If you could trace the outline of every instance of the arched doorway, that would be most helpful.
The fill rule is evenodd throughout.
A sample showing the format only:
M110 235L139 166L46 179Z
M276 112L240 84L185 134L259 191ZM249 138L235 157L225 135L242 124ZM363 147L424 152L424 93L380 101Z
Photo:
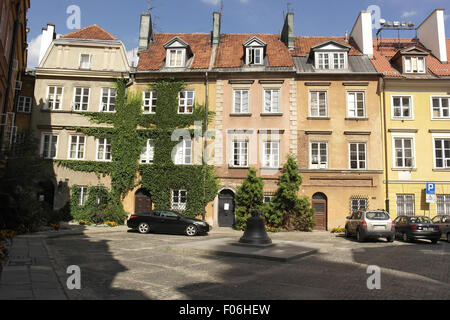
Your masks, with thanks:
M149 191L145 189L139 189L135 194L135 214L139 214L148 212L152 210L152 200L151 195Z
M315 208L315 217L316 225L314 229L317 230L327 230L327 197L325 194L318 192L320 193L315 193L312 198L312 206L314 210Z
M235 196L234 192L228 189L220 191L219 196L218 221L219 227L233 227L235 223Z

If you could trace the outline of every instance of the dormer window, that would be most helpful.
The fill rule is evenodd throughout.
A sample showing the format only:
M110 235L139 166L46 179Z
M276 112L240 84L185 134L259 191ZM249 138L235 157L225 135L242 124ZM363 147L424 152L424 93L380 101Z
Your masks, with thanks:
M91 67L91 55L89 54L81 54L80 57L79 67L80 69L84 69L89 70Z
M262 65L264 62L264 48L266 47L266 43L256 37L253 37L244 43L245 51L245 64L248 65Z
M324 43L317 46L311 48L312 52L311 53L314 60L314 65L316 69L327 70L333 69L334 70L339 70L348 69L348 52L350 49L350 47L334 41L329 41Z
M404 60L404 72L407 73L425 73L425 57L405 57Z
M414 45L398 51L391 59L391 63L397 66L403 73L408 74L425 74L427 69L426 66L426 58L430 53L418 45Z
M164 45L164 47L166 50L166 67L173 68L178 67L178 68L187 66L186 65L187 58L188 54L187 53L189 45L178 37L175 37Z

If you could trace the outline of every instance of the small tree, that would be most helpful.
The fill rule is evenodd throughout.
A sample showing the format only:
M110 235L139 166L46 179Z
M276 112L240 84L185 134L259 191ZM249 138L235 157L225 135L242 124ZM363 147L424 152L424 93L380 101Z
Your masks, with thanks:
M310 207L310 203L307 197L299 198L298 194L299 188L302 182L302 179L298 171L298 166L295 157L291 155L289 155L286 163L283 168L283 172L280 178L280 185L270 203L265 209L265 216L269 225L275 228L283 227L287 229L293 229L303 231L309 231L315 226L314 215L314 211Z
M251 215L254 210L260 210L262 206L264 197L263 190L263 181L261 177L257 177L257 173L255 169L250 168L247 176L242 185L238 188L236 196L236 229L241 230L245 230L247 220Z

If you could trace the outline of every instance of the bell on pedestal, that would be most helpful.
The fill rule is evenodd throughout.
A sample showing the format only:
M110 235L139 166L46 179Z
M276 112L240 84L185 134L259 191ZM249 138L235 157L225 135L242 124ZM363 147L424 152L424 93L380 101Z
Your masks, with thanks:
M247 221L247 228L239 242L244 244L259 245L264 245L271 244L272 240L269 238L265 229L264 219L260 218L260 214L258 211L254 211L251 216Z

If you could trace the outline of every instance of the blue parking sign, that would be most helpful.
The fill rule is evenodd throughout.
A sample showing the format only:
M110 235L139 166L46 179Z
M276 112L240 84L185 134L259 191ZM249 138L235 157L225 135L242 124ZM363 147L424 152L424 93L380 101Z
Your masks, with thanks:
M435 193L435 183L427 183L426 186L426 194L430 194L434 195Z

